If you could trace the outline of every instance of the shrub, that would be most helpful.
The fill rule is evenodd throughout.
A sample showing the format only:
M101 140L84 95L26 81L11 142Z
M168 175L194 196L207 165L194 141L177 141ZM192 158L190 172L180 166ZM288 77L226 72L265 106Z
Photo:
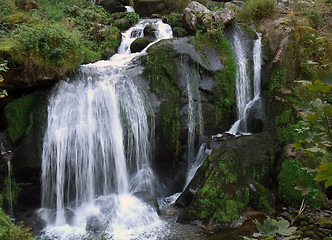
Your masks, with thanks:
M14 225L9 217L5 214L1 208L0 209L0 239L5 240L34 240L34 239L31 232L29 228L25 228L22 224Z
M239 13L239 17L243 20L250 22L258 20L268 16L271 16L274 12L276 5L276 0L250 0L245 2L245 4Z

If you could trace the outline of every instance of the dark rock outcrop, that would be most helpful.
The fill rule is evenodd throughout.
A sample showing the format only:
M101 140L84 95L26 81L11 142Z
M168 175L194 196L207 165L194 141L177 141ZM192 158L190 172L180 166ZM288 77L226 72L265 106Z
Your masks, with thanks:
M125 6L119 1L115 0L103 0L99 2L98 5L102 6L107 11L112 14L112 13L119 12L125 12L126 10Z
M186 207L179 216L178 221L185 223L191 222L200 219L212 222L229 223L238 218L244 211L250 205L264 211L273 211L274 207L274 196L265 188L269 185L272 175L272 171L274 163L274 144L269 134L267 132L248 136L243 136L236 138L231 138L226 141L216 142L210 142L210 146L215 152L207 158L199 169L191 182L186 189L178 199L176 205L182 207Z
M134 3L135 4L134 6L136 13L137 13L142 17L149 17L153 14L159 14L164 12L167 5L167 1L165 0L135 0Z

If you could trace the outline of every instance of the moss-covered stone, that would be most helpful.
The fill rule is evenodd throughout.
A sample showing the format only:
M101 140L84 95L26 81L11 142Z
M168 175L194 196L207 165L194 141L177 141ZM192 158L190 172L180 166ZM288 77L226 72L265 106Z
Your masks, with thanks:
M273 143L268 134L264 133L250 136L243 136L239 138L228 139L227 143L227 147L222 148L207 158L202 166L198 171L195 177L184 192L177 201L177 206L187 206L180 215L178 219L179 222L190 222L199 219L224 223L228 223L238 218L249 205L261 211L274 211L274 196L268 191L266 187L271 177L272 166L274 163ZM260 175L260 183L251 179L254 173L261 170L262 166L266 166L266 171ZM193 193L196 188L197 191Z
M262 211L275 212L275 198L271 192L266 188L262 185L255 181L252 181L250 185L250 203L249 201L250 206L257 210Z
M236 152L230 149L224 149L208 157L208 158L204 164L206 179L202 188L199 189L194 197L193 201L189 208L185 212L181 214L178 220L180 221L192 221L198 218L206 220L212 220L216 222L226 223L237 219L243 212L249 201L249 188L245 184L242 173L238 171L235 159L237 159Z
M175 53L171 44L162 41L156 44L155 44L148 49L148 55L146 59L146 64L144 74L149 81L150 89L157 95L159 99L163 99L160 106L160 113L156 120L156 130L158 137L157 141L166 147L162 150L168 153L170 159L178 160L180 156L180 121L179 117L180 101L180 91L177 82L177 66L173 58Z
M6 117L8 121L8 127L9 135L12 141L12 142L16 142L19 138L29 133L33 125L33 113L32 113L34 105L39 95L38 91L30 94L22 97L18 99L14 100L6 105L5 110Z
M214 72L213 75L217 85L215 89L215 95L218 96L215 100L214 104L215 106L215 126L219 125L222 121L226 119L225 115L226 116L231 114L235 108L235 99L236 77L236 73L237 69L236 64L232 50L230 45L227 39L223 36L221 32L217 29L215 31L201 35L197 35L194 39L195 46L203 52L204 46L205 45L209 47L214 46L216 47L217 52L225 66L225 68L219 70Z
M312 207L320 207L324 205L326 200L326 197L322 191L321 187L313 179L314 175L307 172L303 169L304 166L300 164L297 160L293 159L286 159L282 164L280 172L278 176L278 191L279 195L283 202L290 205L299 205L304 198L307 204ZM302 195L300 191L294 189L297 180L301 181L305 185L310 188L310 192L306 195Z
M132 53L134 53L142 51L146 46L152 42L153 42L153 38L151 37L140 37L136 39L132 42L132 43L130 47Z

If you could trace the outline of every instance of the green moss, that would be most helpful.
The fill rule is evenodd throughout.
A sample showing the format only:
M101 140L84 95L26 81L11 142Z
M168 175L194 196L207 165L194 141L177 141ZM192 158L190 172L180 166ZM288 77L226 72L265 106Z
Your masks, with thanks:
M195 214L202 219L211 219L217 222L225 223L237 219L242 213L249 201L249 188L241 185L241 180L239 179L239 175L236 169L235 163L233 159L232 152L227 152L224 156L225 151L221 153L217 153L212 155L207 159L208 165L205 163L205 168L207 168L205 172L206 180L204 186L200 189L198 191L196 196L198 200L198 205L195 206ZM222 159L219 157L223 156Z
M181 144L180 139L180 121L179 116L180 104L180 90L177 85L177 64L176 66L173 56L174 52L171 45L162 41L158 42L160 43L155 44L148 49L148 55L146 59L146 65L144 70L144 74L148 79L151 90L161 99L167 99L167 101L162 101L160 108L163 117L161 125L163 137L168 146L166 146L177 160L180 156L180 148Z
M23 225L19 223L18 225L13 224L9 216L8 217L0 207L0 238L4 240L35 240L32 236L31 229L26 228L22 226Z
M300 80L304 79L309 80L316 80L320 76L326 72L331 71L332 67L330 63L331 63L332 59L332 45L330 41L325 37L321 37L320 33L311 27L306 27L302 26L294 29L291 33L289 39L290 41L288 45L287 44L286 54L281 65L281 69L283 70L283 74L281 80L282 85L294 86L294 80Z
M227 39L223 36L222 31L217 29L213 32L207 33L202 35L200 34L196 35L193 40L195 47L199 50L204 53L203 48L204 44L210 47L216 47L217 52L225 66L225 68L219 71L215 71L213 74L215 80L217 84L215 89L217 98L215 102L215 126L219 125L222 121L224 116L232 112L235 107L235 98L236 78L236 74L237 70L236 63L231 47Z
M38 91L31 94L22 97L18 99L14 100L6 105L5 110L6 117L8 121L8 127L9 135L12 141L12 142L16 142L19 138L29 133L33 125L33 108L36 101L39 95Z
M248 25L244 23L240 24L240 26L242 30L246 37L253 39L257 39L257 37L258 37L256 32Z
M278 176L278 191L279 195L283 201L287 204L292 205L299 205L304 198L307 204L312 207L321 207L324 202L324 194L323 194L320 186L313 180L314 176L301 168L305 167L293 159L286 159L283 163L280 172ZM300 180L306 183L306 185L310 187L310 193L304 196L302 195L300 191L294 189L295 185L295 180Z

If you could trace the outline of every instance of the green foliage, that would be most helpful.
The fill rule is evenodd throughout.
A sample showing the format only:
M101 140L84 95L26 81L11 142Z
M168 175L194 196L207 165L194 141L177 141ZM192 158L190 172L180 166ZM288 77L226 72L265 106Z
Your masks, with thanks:
M7 65L7 61L5 60L0 59L0 72L6 72L8 69ZM6 90L5 90L1 88L0 89L0 98L2 98L8 95ZM0 73L0 83L4 81L4 79L2 75Z
M237 173L234 161L231 156L226 153L221 160L217 152L216 154L212 155L205 161L204 168L206 168L206 180L203 187L197 191L197 195L196 196L198 200L197 213L198 217L202 219L209 219L223 223L225 222L229 222L238 218L249 202L249 188L241 185L238 173Z
M240 11L239 14L239 18L248 22L256 21L261 19L265 17L271 16L274 12L276 7L276 1L274 0L248 0Z
M278 177L278 191L279 195L284 202L291 205L296 205L301 203L302 199L306 199L308 204L313 207L319 207L324 203L321 201L322 193L320 187L314 180L314 174L306 172L303 167L300 163L293 159L286 159L282 164L281 170ZM301 193L301 192L295 189L296 185L295 180L303 186L304 185L310 187L310 193L304 196ZM307 191L304 188L303 191Z
M301 81L313 95L309 96L314 100L306 99L302 99L303 101L297 106L297 110L298 110L302 119L301 123L303 127L298 131L307 132L307 137L302 139L294 146L298 150L303 149L306 153L310 155L314 155L320 158L323 162L330 159L330 155L329 150L332 145L331 141L332 137L331 131L332 125L332 108L331 104L327 101L322 100L327 96L331 94L331 86L323 84L321 81L317 80L312 83L305 81Z
M272 73L270 79L268 86L268 89L270 93L278 92L281 86L281 80L283 73L283 71L276 71Z
M258 231L258 233L254 233L252 237L256 237L259 239L273 239L276 237L284 239L295 239L299 236L294 235L295 232L297 228L295 227L290 227L290 223L286 220L282 219L284 220L277 221L268 217L268 218L265 219L263 223L261 223L257 220L252 220L255 224ZM256 238L251 238L245 237L243 236L244 239L249 240L256 240Z
M327 188L330 186L332 186L332 162L327 162L329 163L323 163L319 166L318 173L314 179L316 181L325 181L324 187Z
M13 177L11 179L11 189L12 201L15 205L16 204L20 191L21 190L18 183L17 183ZM8 187L8 176L6 176L4 180L4 187L1 193L1 195L3 198L4 201L5 199L8 203L10 201ZM11 176L13 176L12 174Z
M32 236L31 230L28 228L23 227L22 223L17 224L19 225L14 225L9 217L5 214L1 208L0 209L0 239L3 240L35 240Z
M127 18L130 22L132 24L136 24L140 19L140 17L137 13L133 12L127 12L125 18Z
M34 93L24 96L18 99L12 101L6 105L5 110L6 117L8 121L8 127L9 135L12 141L12 142L16 142L19 138L29 133L33 125L33 113L32 113L34 105L39 95L39 92L34 92Z
M11 4L6 0L0 3L0 9L9 12L7 16L0 19L0 33L4 32L3 38L0 38L0 54L6 56L11 65L16 65L23 66L26 71L31 74L43 72L61 77L70 72L74 71L80 64L95 61L101 57L108 58L115 50L119 46L121 38L121 33L114 28L108 28L115 20L100 6L95 5L89 0L78 1L76 0L59 0L55 1L37 0L33 3L36 5L32 10L27 9L24 3L16 0L17 4ZM132 21L137 21L137 16L132 13L126 16Z

